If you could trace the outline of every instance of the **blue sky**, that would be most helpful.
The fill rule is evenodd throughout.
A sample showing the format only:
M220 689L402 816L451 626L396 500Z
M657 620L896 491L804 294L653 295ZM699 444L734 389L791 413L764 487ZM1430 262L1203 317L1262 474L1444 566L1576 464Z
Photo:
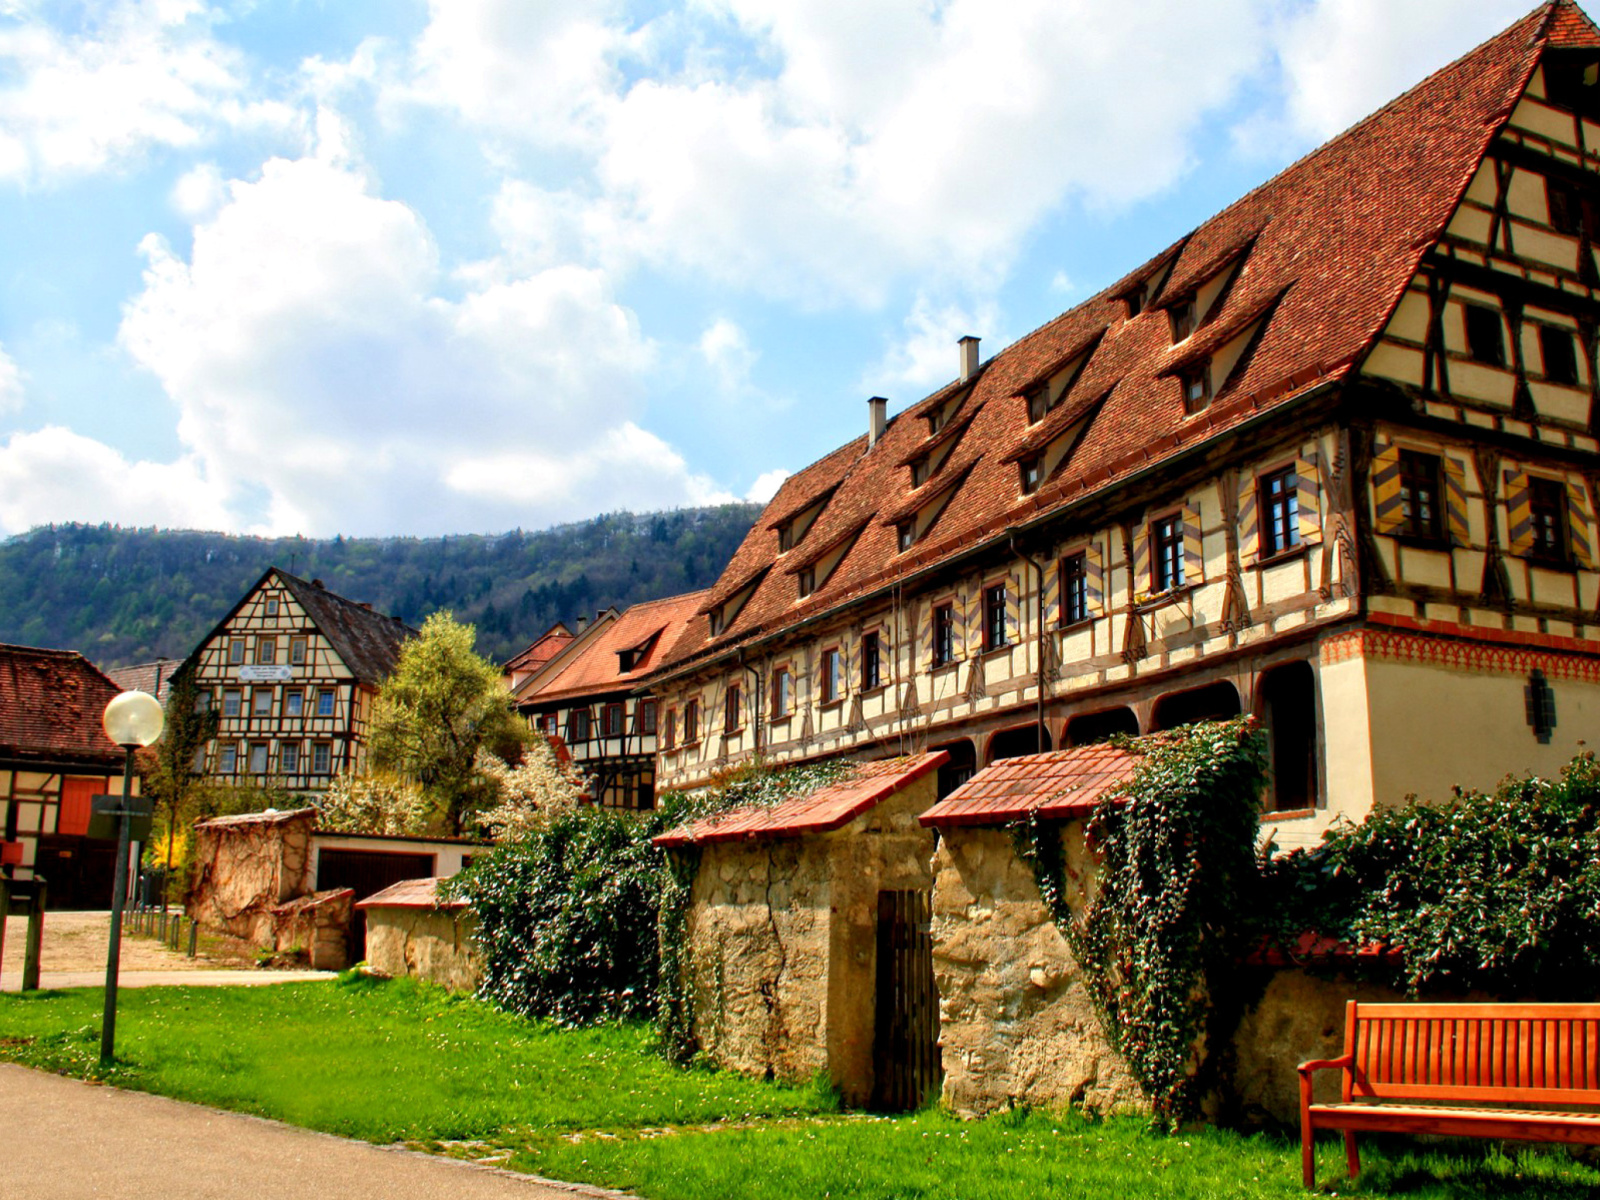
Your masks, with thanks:
M980 335L986 356L1111 282L1292 160L1529 10L1523 0L910 0L571 2L567 0L88 0L0 0L0 537L56 520L318 536L495 532L599 514L768 496L782 478L863 430L869 394L904 408L955 374L959 336Z

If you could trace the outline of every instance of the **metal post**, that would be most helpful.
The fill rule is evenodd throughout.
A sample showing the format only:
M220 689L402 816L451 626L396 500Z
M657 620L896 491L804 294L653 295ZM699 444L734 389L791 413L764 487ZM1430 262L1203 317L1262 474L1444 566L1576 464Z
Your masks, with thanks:
M118 845L114 881L113 904L108 950L100 1061L103 1066L109 1066L114 1059L117 983L120 958L121 923L126 896L130 838L129 816L126 811L130 799L134 769L134 745L127 745L121 807L117 817Z
M3 963L5 935L5 929L10 912L11 890L11 879L0 874L0 963Z
M47 895L47 881L42 877L36 875L30 904L23 975L21 983L21 991L38 990L41 970L42 937Z
M198 924L197 920L191 919L189 932L188 951L188 957L192 958L196 957L197 945Z

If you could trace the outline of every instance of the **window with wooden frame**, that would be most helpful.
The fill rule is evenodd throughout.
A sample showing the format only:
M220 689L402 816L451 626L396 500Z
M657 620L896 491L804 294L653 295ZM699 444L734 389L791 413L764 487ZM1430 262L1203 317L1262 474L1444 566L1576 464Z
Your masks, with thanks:
M795 542L794 533L794 522L790 520L782 523L778 528L779 553L786 552L793 548Z
M1181 342L1193 334L1196 326L1196 301L1192 296L1170 306L1168 311L1173 343Z
M636 708L636 729L641 736L652 737L657 734L657 704L654 698L645 697L638 700Z
M790 668L786 665L773 667L769 683L769 707L771 719L775 720L787 717L792 712L793 700L793 678Z
M312 751L312 774L319 775L327 775L331 773L332 767L332 744L328 742L318 742L313 744Z
M1462 306L1468 354L1473 360L1486 365L1502 367L1506 364L1506 352L1503 326L1500 312L1495 308L1481 304L1468 303Z
M303 717L305 696L302 691L295 689L285 693L285 708L284 713L285 717L299 718Z
M239 689L224 689L222 699L222 716L227 717L237 717L241 715L243 692Z
M569 711L567 722L567 741L574 745L588 741L590 734L590 715L587 707L577 707Z
M1178 375L1185 412L1189 414L1197 413L1207 408L1212 398L1211 393L1210 368L1209 359L1185 367Z
M242 638L231 638L228 644L228 661L230 665L236 665L246 663L246 641Z
M934 607L932 611L932 666L937 667L947 666L955 662L954 637L954 607L952 603L947 602Z
M1036 492L1041 485L1043 477L1043 455L1034 455L1019 461L1020 482L1022 494L1030 495Z
M276 665L277 639L273 637L257 637L255 659L257 665Z
M1572 386L1579 384L1578 360L1575 336L1571 330L1549 325L1539 325L1538 334L1544 376L1550 383Z
M546 735L553 737L559 735L559 717L554 711L542 715L539 719L541 727Z
M1088 618L1087 557L1086 552L1080 551L1061 558L1059 565L1060 610L1060 623L1065 626L1080 623Z
M256 688L252 694L252 715L259 717L271 716L274 696L273 690L269 688Z
M822 704L827 705L842 699L841 653L839 647L830 647L822 651L819 667L819 693Z
M1409 450L1400 450L1399 471L1401 503L1401 517L1397 531L1400 536L1422 541L1441 541L1443 537L1440 456Z
M930 437L940 432L946 423L946 406L942 404L931 409L925 414L928 425L928 433Z
M222 744L218 747L217 760L217 770L220 775L233 775L237 773L237 746L232 742Z
M697 743L699 739L699 698L692 698L685 703L683 718L683 732L685 745Z
M1125 292L1123 296L1126 306L1126 312L1129 319L1138 316L1143 310L1146 298L1147 285L1141 283Z
M211 710L213 703L213 695L208 691L196 692L194 706L195 713L204 713Z
M910 480L912 489L920 487L929 477L930 473L931 457L927 455L922 455L910 463Z
M718 637L724 630L724 610L721 606L708 613L709 633L711 637Z
M249 750L249 773L255 775L264 775L268 772L270 763L270 744L261 742L250 743Z
M1258 509L1261 515L1261 556L1266 559L1293 549L1301 544L1298 479L1294 468L1290 467L1261 476L1258 485Z
M1571 183L1547 177L1545 182L1551 227L1557 232L1570 237L1586 233L1593 239L1600 230L1600 210Z
M897 547L899 552L903 553L911 548L915 541L915 520L901 521L897 526Z
M808 566L797 572L797 590L799 598L804 598L812 594L816 588L816 575L814 566Z
M1568 516L1568 494L1566 486L1562 481L1530 476L1528 480L1528 508L1531 525L1531 545L1528 557L1548 565L1565 567L1571 563Z
M985 588L983 594L983 633L985 650L994 650L1004 648L1010 643L1007 621L1008 585L1003 582Z
M317 701L317 717L331 717L335 715L336 695L334 689L324 688L318 690Z
M881 685L881 637L877 629L862 634L860 664L861 674L860 687L863 692L875 690Z
M666 713L661 732L661 742L663 750L670 751L675 748L677 740L677 713L675 709L669 708Z
M297 774L300 766L300 748L297 742L282 742L279 749L279 764L281 773L287 775Z
M1032 425L1042 420L1050 410L1048 385L1042 385L1027 393L1026 397L1028 421Z
M265 615L268 617L276 617L279 612L279 600L275 598L270 598L265 601Z
M1183 519L1179 512L1152 520L1149 530L1151 556L1151 581L1153 593L1163 593L1185 586L1185 561Z
M308 643L306 637L295 637L290 639L289 646L289 660L291 665L303 665L306 661Z
M609 737L622 737L624 732L624 720L625 712L624 705L620 703L607 703L602 710L602 736Z
M724 715L724 733L730 735L739 731L743 726L742 689L740 684L736 682L728 685L725 692Z

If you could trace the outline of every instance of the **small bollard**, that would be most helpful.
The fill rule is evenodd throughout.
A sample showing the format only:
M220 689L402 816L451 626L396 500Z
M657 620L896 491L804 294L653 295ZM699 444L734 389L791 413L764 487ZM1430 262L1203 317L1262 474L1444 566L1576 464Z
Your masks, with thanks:
M188 957L192 958L196 957L197 949L197 944L198 924L197 920L191 919L189 931L188 950Z
M22 991L38 990L41 966L42 938L47 891L47 884L45 878L35 875L30 903L23 976L20 987Z
M5 930L10 910L11 892L11 882L9 878L0 875L0 963L3 963L4 952Z

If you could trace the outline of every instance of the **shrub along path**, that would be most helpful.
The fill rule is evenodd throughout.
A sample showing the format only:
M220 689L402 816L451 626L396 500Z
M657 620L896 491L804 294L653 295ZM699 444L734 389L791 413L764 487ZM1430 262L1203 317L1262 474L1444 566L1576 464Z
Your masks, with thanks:
M0 1058L285 1121L306 1128L500 1164L541 1175L631 1191L654 1200L794 1200L807 1197L979 1200L1016 1196L1298 1197L1298 1145L1286 1138L1200 1130L1169 1138L1150 1135L1138 1119L1092 1121L1018 1112L964 1123L938 1112L891 1118L838 1114L825 1090L760 1083L722 1072L674 1069L652 1051L653 1033L639 1025L574 1031L533 1023L406 981L379 983L357 977L338 982L257 989L151 989L123 994L119 1009L118 1064L102 1077L97 1066L99 991L0 996ZM1326 1141L1318 1174L1342 1195L1402 1196L1422 1200L1491 1196L1576 1200L1600 1194L1600 1173L1558 1151L1528 1150L1509 1155L1479 1143L1451 1153L1413 1151L1397 1143L1363 1143L1369 1169L1356 1189L1345 1186L1337 1138Z

